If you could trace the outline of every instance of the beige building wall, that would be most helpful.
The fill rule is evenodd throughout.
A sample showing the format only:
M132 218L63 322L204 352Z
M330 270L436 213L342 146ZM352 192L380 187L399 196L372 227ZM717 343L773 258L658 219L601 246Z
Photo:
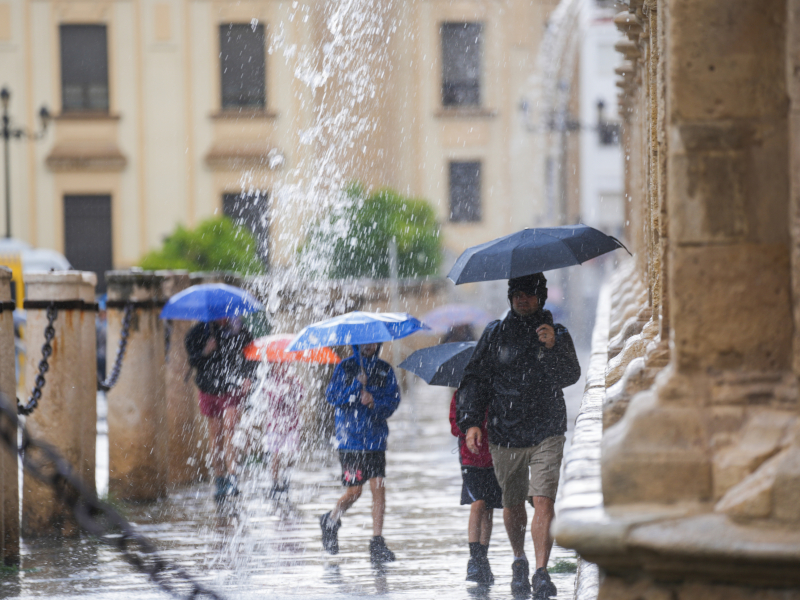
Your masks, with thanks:
M17 124L36 128L39 106L47 105L56 118L42 141L12 141L12 234L34 245L64 251L64 194L110 194L112 201L113 261L116 269L135 265L144 253L158 246L177 224L192 226L221 210L223 194L251 188L271 192L279 186L308 176L292 172L315 165L326 148L301 144L301 132L315 125L323 98L349 102L346 92L331 83L315 93L295 76L303 49L318 48L330 39L325 23L332 4L261 1L162 0L118 1L58 0L0 0L0 82L13 92L10 111ZM412 0L384 5L386 26L396 28L387 44L357 51L373 52L372 72L380 74L378 97L359 114L375 121L366 153L345 153L346 176L377 187L388 186L431 201L443 225L444 243L450 253L533 224L542 209L533 201L531 165L536 155L536 139L525 127L519 108L522 92L534 67L535 53L554 1ZM59 30L60 24L103 24L107 26L110 107L107 114L62 113ZM219 24L251 22L263 24L267 34L266 110L222 111L220 89ZM442 107L440 25L448 21L479 21L484 24L481 107L455 109ZM482 221L475 223L449 223L448 164L452 159L482 161ZM290 231L312 217L295 204L272 206L271 254L281 264L291 260L295 238ZM274 156L283 157L283 164L268 166Z

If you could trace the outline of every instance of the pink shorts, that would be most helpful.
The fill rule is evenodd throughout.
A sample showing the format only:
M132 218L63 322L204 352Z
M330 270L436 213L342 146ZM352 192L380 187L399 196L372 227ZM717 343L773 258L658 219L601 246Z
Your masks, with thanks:
M228 394L222 395L217 395L209 394L199 391L198 397L200 410L201 414L209 418L220 418L228 407L236 407L241 403L245 396L244 394L237 390Z

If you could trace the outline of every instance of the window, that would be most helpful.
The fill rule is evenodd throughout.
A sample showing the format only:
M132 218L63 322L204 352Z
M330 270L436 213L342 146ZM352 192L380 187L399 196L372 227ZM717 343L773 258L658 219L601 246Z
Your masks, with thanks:
M247 227L253 235L258 245L258 254L266 266L268 262L269 238L268 194L264 192L254 192L252 193L228 193L223 195L223 214L231 219L234 223Z
M222 109L241 108L264 108L266 104L266 78L264 25L227 24L220 26L220 57L222 104Z
M481 162L450 162L449 168L450 222L479 222L481 218Z
M107 38L105 25L60 25L60 32L62 99L62 108L63 112L76 111L100 111L107 112L109 107Z
M614 146L619 145L620 131L620 124L606 120L604 112L605 106L605 102L601 99L597 101L598 121L597 129L600 146Z
M113 268L112 241L111 195L65 195L64 200L64 254L74 269L96 272L98 281L97 292L102 293L106 292L105 272Z
M482 39L483 25L479 23L444 23L441 27L442 59L442 103L444 107L481 106L481 83Z

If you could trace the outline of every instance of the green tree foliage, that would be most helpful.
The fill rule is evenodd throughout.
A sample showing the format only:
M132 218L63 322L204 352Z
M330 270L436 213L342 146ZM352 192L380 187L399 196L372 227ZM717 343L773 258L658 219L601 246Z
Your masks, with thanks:
M235 224L228 217L216 217L201 222L195 229L190 230L179 225L173 233L166 238L161 249L150 252L142 258L140 265L145 270L175 269L186 269L190 271L231 271L247 275L260 274L264 272L264 266L257 254L257 243L248 229Z
M330 278L390 278L390 245L392 238L396 240L398 255L398 274L400 278L415 278L436 275L441 263L442 253L439 228L433 209L426 200L410 198L390 189L384 189L369 193L360 186L354 185L345 191L346 201L343 207L325 223L319 223L312 231L308 242L303 249L304 253L314 252L324 247L324 254L329 257L325 270Z

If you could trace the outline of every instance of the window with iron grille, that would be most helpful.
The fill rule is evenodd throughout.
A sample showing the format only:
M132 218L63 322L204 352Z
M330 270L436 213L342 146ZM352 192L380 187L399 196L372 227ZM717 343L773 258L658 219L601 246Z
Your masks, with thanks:
M222 109L245 108L266 108L266 50L264 26L247 24L226 24L220 26L220 60L222 105Z
M223 214L237 224L245 227L250 230L257 243L259 256L264 264L268 266L269 232L268 201L268 192L258 191L249 193L229 193L223 194Z
M461 22L463 23L443 23L440 28L442 51L442 105L446 107L481 106L481 75L483 36L483 23Z
M62 108L63 112L80 111L91 111L108 112L109 106L107 34L105 25L79 24L60 25L61 76L62 88Z
M450 222L481 222L481 163L476 161L454 162L449 163L449 170Z

